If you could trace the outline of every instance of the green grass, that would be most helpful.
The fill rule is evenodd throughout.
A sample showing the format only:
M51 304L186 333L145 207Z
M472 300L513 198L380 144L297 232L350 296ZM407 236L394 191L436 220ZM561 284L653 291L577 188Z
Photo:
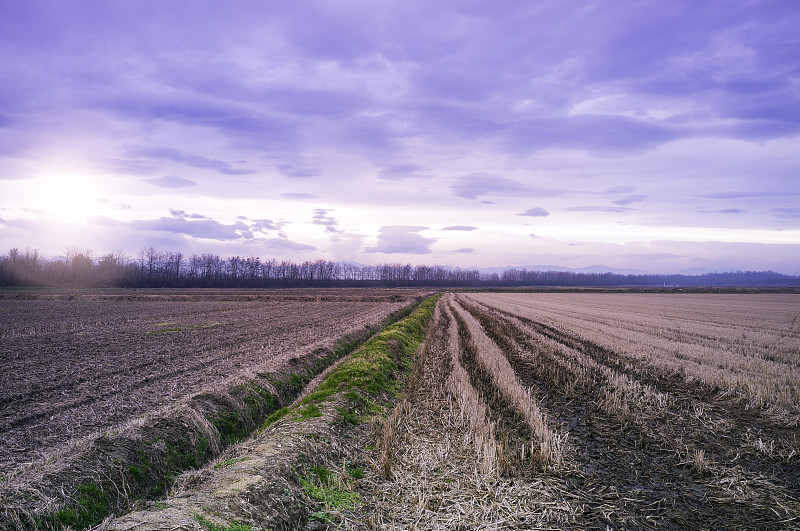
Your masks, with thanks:
M342 416L345 421L346 422L354 426L360 424L362 421L362 417L352 410L348 411L347 409L337 406L336 409Z
M322 515L329 512L355 509L364 502L360 494L351 491L352 485L348 478L343 478L322 466L311 466L306 474L298 477L304 491L310 498L323 504L324 510L313 513L320 520L329 521Z
M354 479L362 479L365 477L365 473L363 467L357 467L359 466L352 467L348 465L346 469L349 475Z
M266 413L274 409L279 403L278 397L274 395L265 387L253 381L248 381L233 388L231 394L241 400L246 407L246 411L233 411L218 415L209 419L219 432L222 442L226 445L243 440L250 435L253 429Z
M438 296L433 296L423 301L417 309L403 320L389 326L353 352L350 358L330 373L314 392L305 397L302 403L307 404L323 402L337 392L359 389L374 397L382 393L397 394L401 385L397 376L402 372L406 372L411 368L413 355L424 338L426 325L430 321Z
M353 352L350 358L329 374L327 378L310 394L300 404L306 408L281 408L269 416L259 429L259 433L292 412L295 420L304 420L318 416L318 408L308 408L323 402L339 391L346 391L345 396L355 403L357 409L365 413L375 414L383 412L383 408L372 399L383 391L396 395L401 385L397 377L402 372L407 372L412 366L413 354L424 338L425 331L439 295L427 299L405 318L387 327ZM276 387L300 390L306 384L306 378L293 372L285 382L275 382ZM362 421L360 415L354 411L338 408L346 421L354 425ZM347 343L340 348L347 350L352 348L352 343Z
M350 400L352 408L336 407L346 422L356 425L363 421L364 415L380 414L385 410L374 399L384 392L396 397L403 384L401 377L410 371L413 365L413 356L424 338L426 327L432 316L436 302L440 296L436 295L426 299L409 315L400 321L388 326L354 351L351 356L328 375L313 392L304 398L299 406L281 408L269 416L259 429L259 433L292 412L294 421L301 421L321 416L318 405L336 393L343 392L345 397ZM301 389L305 382L302 376L292 373L284 385Z
M78 485L75 505L60 510L51 515L51 521L58 527L70 527L76 529L83 529L99 525L110 511L110 502L106 493L95 483L85 483Z
M258 434L262 432L274 423L281 419L290 413L291 409L288 407L283 407L270 415L264 422L258 432Z
M316 404L311 404L304 408L297 408L294 420L299 422L302 421L317 417L321 417L322 413L319 408Z
M402 387L404 378L413 366L414 354L424 338L427 325L431 319L438 295L424 300L418 308L403 320L389 326L353 352L350 357L329 374L318 387L300 403L304 408L296 407L297 412L307 412L332 396L340 392L349 402L349 407L336 407L345 421L355 425L363 421L360 411L366 414L378 414L385 410L376 401L381 394L396 395ZM329 523L333 522L331 513L356 509L364 503L361 495L354 491L354 481L364 477L364 468L345 465L341 473L335 473L323 466L310 466L298 478L306 494L322 506L309 514L311 519ZM284 416L292 410L287 410Z
M127 465L127 478L136 493L136 498L151 498L159 496L165 493L176 476L186 470L199 468L205 461L208 456L211 442L203 436L194 442L186 437L173 444L166 441L159 436L154 439L145 441L145 448L137 448L135 461Z

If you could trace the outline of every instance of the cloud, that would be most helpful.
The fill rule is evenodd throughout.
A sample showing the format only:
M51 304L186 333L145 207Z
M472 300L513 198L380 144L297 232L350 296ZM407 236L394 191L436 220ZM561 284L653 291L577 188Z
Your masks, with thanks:
M507 133L505 143L516 151L541 150L547 148L560 148L586 150L591 152L614 153L640 152L681 137L693 135L687 131L680 131L675 128L650 120L617 115L566 115L555 118L545 118L518 121Z
M267 88L262 94L270 103L271 109L298 115L302 117L317 116L333 119L349 116L361 110L367 103L367 95L358 91L347 91L331 89L308 89L298 85L293 87Z
M263 244L265 248L273 250L296 251L314 250L317 248L312 245L304 244L293 242L285 238L269 238L258 243Z
M315 209L312 220L312 224L325 226L327 232L339 232L335 227L338 225L338 221L328 214L334 210L328 209Z
M382 226L378 238L378 244L374 247L367 248L365 252L374 253L378 253L395 254L399 253L406 254L431 254L430 246L438 240L434 238L425 238L417 233L428 229L427 227L415 226Z
M114 207L121 210L132 210L132 205L127 204L123 203L115 202L105 198L100 198L102 199L98 199L98 203L106 204Z
M120 245L136 248L145 237L184 244L180 231L237 234L236 223L191 217L193 212L227 211L255 218L270 215L308 226L313 209L292 209L290 203L325 198L326 207L340 213L356 203L363 219L386 219L383 224L412 223L468 233L463 215L459 203L490 211L548 204L550 196L570 196L576 231L595 226L605 212L642 214L636 225L652 224L652 216L693 226L714 219L735 231L772 225L795 226L800 185L796 140L800 133L799 50L795 2L639 2L611 8L601 2L512 1L501 9L484 2L449 2L432 9L429 2L243 2L237 9L215 10L203 2L189 12L181 2L155 2L150 9L134 9L122 2L73 2L67 11L42 2L15 2L0 15L0 102L0 203L14 209L2 216L36 218L48 205L13 193L38 173L108 174L121 193L101 191L114 204L131 202L124 194L127 175L156 194L138 197L125 219L148 219L159 196L169 191L182 214L164 214L174 232L119 232ZM520 252L513 243L513 218L498 222L496 249L455 256L462 260L514 262ZM281 230L282 222L239 219L242 238L251 233L245 249ZM56 238L31 232L23 237L0 235L11 246L36 245ZM279 214L266 214L257 199L270 195L285 201ZM251 186L208 178L262 173ZM332 211L316 219L325 229L338 230ZM241 253L241 248L226 240L201 244ZM405 235L432 248L420 231ZM388 234L383 247L404 236ZM748 204L747 214L727 207ZM411 209L419 219L401 222ZM424 192L413 183L426 177Z
M774 208L770 209L770 212L774 213L777 217L794 218L800 218L800 208L793 207L791 208Z
M285 223L276 223L271 220L267 219L255 219L250 223L250 227L251 231L256 232L262 232L282 230Z
M166 188L179 188L197 186L198 182L174 175L168 175L170 176L165 176L147 179L144 181L155 186Z
M139 176L155 174L159 172L160 168L160 164L150 160L125 158L121 157L106 158L103 164L110 172L127 174ZM158 186L159 182L151 182L151 184ZM160 179L169 179L170 175ZM152 180L158 181L158 177Z
M473 253L475 250L472 248L460 248L452 251L450 252L459 253Z
M417 173L424 168L415 164L407 163L403 163L399 164L394 164L387 166L381 170L378 176L381 180L397 181L412 178L424 178L428 175Z
M451 190L455 196L470 199L476 199L480 196L489 195L504 197L520 197L551 196L562 195L564 191L531 186L518 181L480 172L462 176L451 185Z
M478 227L470 226L459 225L455 225L453 226L449 226L442 229L442 230L455 231L471 231L478 230Z
M516 215L520 216L541 217L549 216L549 212L545 209L540 207L532 207L525 211Z
M647 195L641 194L635 195L629 195L623 198L616 200L612 201L612 203L618 205L622 206L626 206L638 202L640 202L647 198Z
M280 196L286 199L294 200L313 199L317 198L318 196L314 194L308 193L296 193L288 192L286 193L281 193Z
M746 213L746 211L742 209L738 208L727 208L729 209L725 209L710 211L703 211L708 213L729 214L741 214Z
M162 124L167 123L179 128L212 130L218 134L245 142L249 139L258 138L262 146L267 142L276 147L285 147L292 144L295 138L294 126L290 117L280 117L267 105L257 105L257 95L248 91L245 83L213 86L213 79L205 86L192 86L194 80L202 78L205 74L184 65L179 66L161 59L159 73L155 74L147 69L130 68L126 75L141 75L143 80L134 86L125 86L125 79L112 72L105 72L107 79L75 79L71 87L74 97L85 98L80 104L95 111L136 123L158 122ZM189 58L195 68L212 68L217 70L216 75L222 76L221 65ZM84 65L79 64L72 67L98 69L95 62ZM122 54L138 56L139 51L123 50ZM175 91L173 84L182 85L186 90ZM219 96L214 98L216 89L220 91ZM251 99L255 105L246 105ZM232 75L241 74L233 69ZM172 30L164 27L165 32Z
M187 213L182 210L169 209L171 215L176 218L200 219L213 219L202 214L192 213Z
M710 192L698 194L697 197L715 199L739 199L764 198L790 196L800 196L800 192L796 192L791 190L783 190L781 191L760 191L756 192L752 191L736 191L714 192Z
M148 231L174 233L196 238L224 241L228 241L254 238L250 229L244 222L238 222L231 224L224 224L211 219L189 220L182 218L169 218L163 217L155 220L136 220L123 224L139 231Z
M342 261L347 260L356 260L363 246L363 239L367 237L363 235L339 231L330 234L330 250L333 255L334 259Z
M170 209L171 218L165 217L148 220L137 220L126 222L100 217L95 217L95 223L110 227L124 227L139 231L176 234L192 238L196 238L221 241L238 241L254 240L257 233L262 233L281 230L283 223L276 223L268 219L249 220L243 216L239 216L240 221L228 224L222 223L202 214L194 213L188 213L182 210Z
M223 161L183 152L177 149L162 147L142 147L131 151L129 154L149 159L166 160L197 168L210 169L226 175L244 175L256 173L255 170L235 168L228 163Z
M323 171L319 168L298 168L292 165L284 164L276 166L282 175L294 179L302 179L319 176Z
M604 189L603 192L611 194L624 193L628 194L632 193L636 191L636 187L627 185L623 185L621 186L617 186Z
M595 205L587 205L583 206L568 207L563 209L564 211L579 212L604 212L615 213L628 212L634 209L626 207L618 207Z

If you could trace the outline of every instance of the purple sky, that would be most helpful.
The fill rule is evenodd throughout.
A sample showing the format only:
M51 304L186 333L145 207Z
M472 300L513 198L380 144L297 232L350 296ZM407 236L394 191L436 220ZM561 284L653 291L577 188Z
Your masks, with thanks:
M0 5L0 252L30 246L52 256L72 247L137 256L141 248L298 259L324 258L372 263L402 262L481 267L514 265L605 266L656 272L762 269L800 274L800 1L784 1L472 1L315 1L269 2L4 0Z

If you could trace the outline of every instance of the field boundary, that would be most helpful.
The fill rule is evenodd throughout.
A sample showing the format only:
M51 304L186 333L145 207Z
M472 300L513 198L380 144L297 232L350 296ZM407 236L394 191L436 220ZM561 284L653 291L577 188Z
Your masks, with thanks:
M420 297L374 326L359 330L338 339L330 349L321 348L291 358L280 366L260 372L252 372L231 380L224 388L197 393L179 403L101 434L75 441L42 463L33 463L5 477L0 485L0 529L59 529L65 527L81 529L99 525L108 515L124 513L134 503L163 496L181 472L198 468L218 456L229 446L245 439L271 415L292 402L312 379L334 363L362 346L376 333L412 314L421 302Z

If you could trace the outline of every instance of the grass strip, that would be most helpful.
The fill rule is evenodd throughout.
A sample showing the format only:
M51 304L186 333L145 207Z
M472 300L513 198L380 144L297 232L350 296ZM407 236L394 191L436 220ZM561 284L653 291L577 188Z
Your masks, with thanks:
M337 408L347 422L357 425L362 419L356 411L371 414L381 413L383 409L373 399L382 395L396 397L402 388L406 377L413 367L414 354L424 339L427 327L432 318L433 312L440 295L434 295L426 299L407 317L385 328L357 349L343 362L328 374L322 382L296 406L280 409L267 418L259 432L285 417L300 421L317 416L318 406L336 394L342 393L351 405L351 409Z
M427 326L431 319L436 302L440 296L436 295L428 298L408 317L387 327L355 351L348 359L329 374L314 391L303 399L302 404L321 403L337 392L359 389L374 397L385 391L395 396L402 383L395 377L398 372L407 373L412 367L414 354L424 338Z
M285 416L290 421L300 421L315 417L321 404L330 400L346 425L358 425L368 416L384 413L385 409L379 404L393 401L398 397L414 367L415 355L425 338L428 327L433 320L434 309L441 295L434 295L424 300L408 317L387 327L357 349L328 374L319 385L296 406L285 408L265 422L262 431ZM298 472L297 478L305 493L316 505L316 510L308 512L309 519L329 525L339 520L336 515L356 509L363 504L363 499L354 489L354 480L364 477L364 468L344 466L341 472L335 472L320 464L310 466L306 464L303 472Z

